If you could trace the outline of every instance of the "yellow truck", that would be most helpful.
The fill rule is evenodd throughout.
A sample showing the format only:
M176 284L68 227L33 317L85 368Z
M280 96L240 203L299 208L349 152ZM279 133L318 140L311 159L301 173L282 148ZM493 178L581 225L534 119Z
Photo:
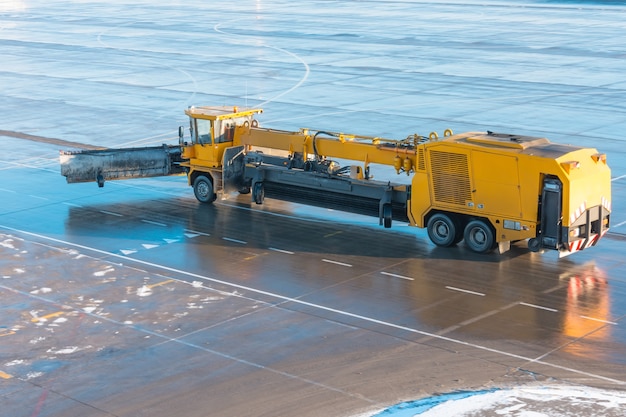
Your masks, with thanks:
M256 117L263 110L220 106L189 107L185 110L190 122L188 138L184 127L179 128L179 145L152 148L118 149L60 153L61 172L69 182L97 181L102 187L104 180L185 173L198 201L211 204L218 196L234 192L249 193L256 204L262 204L266 197L376 216L384 227L391 227L393 220L402 221L427 230L430 239L436 246L449 247L463 241L473 252L508 251L511 243L526 240L531 251L553 249L563 256L596 245L609 229L611 208L611 178L605 155L594 149L553 143L544 138L492 132L474 132L455 134L447 129L441 137L434 131L425 137L415 134L399 140L309 129L289 131L260 127ZM370 168L380 165L393 167L395 174L408 174L410 181L374 180ZM349 161L350 165L340 166L338 161Z

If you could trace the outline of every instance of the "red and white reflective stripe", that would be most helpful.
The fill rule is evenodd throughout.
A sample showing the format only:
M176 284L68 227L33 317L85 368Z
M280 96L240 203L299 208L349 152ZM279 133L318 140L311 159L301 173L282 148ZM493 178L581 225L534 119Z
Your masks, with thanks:
M601 235L595 234L586 242L588 243L584 244L585 240L586 239L581 239L570 243L569 246L569 251L572 252L577 252L577 251L585 249L591 246L594 246L598 241ZM604 235L605 231L602 235Z
M570 224L574 223L585 211L586 209L586 202L582 202L579 207L571 214L570 219Z

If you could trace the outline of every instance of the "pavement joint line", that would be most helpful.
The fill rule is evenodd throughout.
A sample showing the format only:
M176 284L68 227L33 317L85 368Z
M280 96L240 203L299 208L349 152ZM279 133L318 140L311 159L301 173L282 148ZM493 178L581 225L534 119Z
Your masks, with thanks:
M138 259L83 245L0 224L0 228L45 240L105 255L183 275L259 294L333 313L341 316L353 318L399 330L421 335L448 342L488 352L507 357L521 360L527 363L534 363L609 382L620 385L626 385L626 380L620 380L552 363L481 345L409 327L333 308L262 290L206 276L183 270ZM0 287L12 291L16 290L0 285ZM201 346L197 347L201 349L209 350ZM159 338L164 336L155 333ZM35 297L31 293L27 295Z

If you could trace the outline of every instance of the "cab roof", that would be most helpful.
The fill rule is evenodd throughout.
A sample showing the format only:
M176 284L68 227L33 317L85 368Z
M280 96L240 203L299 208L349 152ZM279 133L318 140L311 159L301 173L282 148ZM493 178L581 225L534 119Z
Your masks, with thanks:
M244 108L240 108L237 106L191 106L184 112L189 116L195 118L211 120L218 120L235 118L239 117L248 116L255 114L262 113L263 109Z

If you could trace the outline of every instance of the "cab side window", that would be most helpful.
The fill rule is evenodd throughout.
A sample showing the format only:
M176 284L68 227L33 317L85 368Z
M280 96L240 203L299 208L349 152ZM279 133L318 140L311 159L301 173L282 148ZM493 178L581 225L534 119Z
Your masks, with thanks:
M211 130L211 121L203 119L196 119L196 125L197 143L204 145L207 144L211 144L212 140Z

